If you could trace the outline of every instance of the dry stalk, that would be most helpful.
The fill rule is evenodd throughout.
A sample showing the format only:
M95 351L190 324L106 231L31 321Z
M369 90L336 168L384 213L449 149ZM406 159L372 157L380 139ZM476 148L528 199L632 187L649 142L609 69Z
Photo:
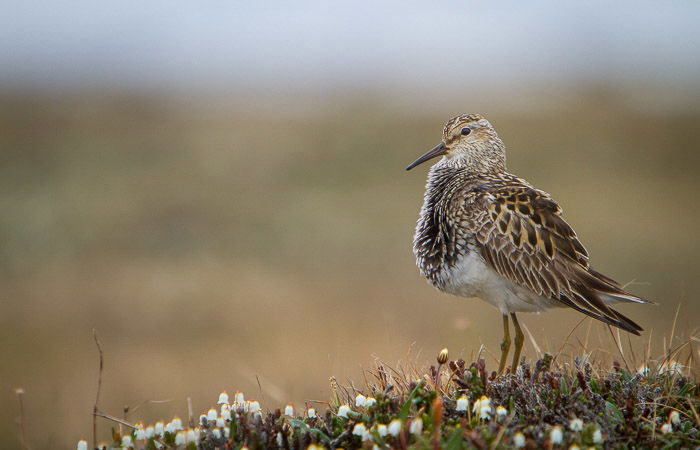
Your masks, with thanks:
M95 401L93 409L93 448L97 448L97 427L98 405L100 396L102 381L103 365L103 353L96 329L93 329L94 340L96 344L99 354L99 369L98 376L97 389Z
M18 397L19 403L19 412L18 425L20 429L21 446L23 450L27 450L29 448L27 443L25 425L25 418L23 402L23 398L25 391L21 388L17 388L15 391Z

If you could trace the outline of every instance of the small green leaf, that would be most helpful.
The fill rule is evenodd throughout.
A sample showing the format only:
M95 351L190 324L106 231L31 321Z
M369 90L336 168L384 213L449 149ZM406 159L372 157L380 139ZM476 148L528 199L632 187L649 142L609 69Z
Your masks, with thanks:
M562 376L560 379L560 390L562 395L564 395L568 394L568 390L567 385L565 378L565 377Z
M597 381L593 379L592 378L589 382L589 385L592 392L596 393L600 393L599 387Z
M402 407L400 411L399 417L404 424L408 417L413 400L422 386L424 381L425 380L421 379L416 386L409 395L406 401Z
M293 427L297 427L302 429L303 431L307 431L309 430L309 426L307 424L300 420L296 419L288 419L288 421Z
M617 407L617 406L612 403L606 400L605 405L605 411L607 416L611 416L618 420L619 421L624 421L623 416L622 414Z

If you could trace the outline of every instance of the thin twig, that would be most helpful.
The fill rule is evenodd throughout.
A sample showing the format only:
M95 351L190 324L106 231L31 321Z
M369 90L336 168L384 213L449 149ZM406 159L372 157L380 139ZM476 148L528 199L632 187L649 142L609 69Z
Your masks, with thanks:
M261 398L261 400L265 405L265 398L264 393L262 389L261 383L258 375L256 373L255 376L259 390Z
M191 397L187 397L188 417L188 423L191 428L194 428L193 415L193 410Z
M97 417L101 417L106 419L111 420L122 425L130 427L134 429L138 428L135 425L123 420L113 416L109 415L98 410L94 412L93 416L96 418ZM97 446L94 447L97 448Z
M97 448L97 425L98 405L100 396L102 381L103 365L103 353L99 339L96 329L93 329L93 335L99 354L99 367L97 389L95 401L93 409L93 448Z
M607 327L620 354L625 365L625 367L628 372L630 371L629 366L623 352L621 344L616 337L613 331L611 326L606 324ZM619 338L619 333L618 336Z
M505 432L513 419L515 415L516 411L512 411L510 415L507 418L504 424L500 428L498 433L496 437L489 447L490 450L495 450L502 439Z
M23 396L25 392L23 388L17 388L15 391L18 397L19 403L19 410L20 416L19 414L18 424L20 429L21 437L21 445L22 449L26 450L29 448L27 443L25 425L25 419L23 401Z
M529 329L525 324L524 321L521 325L525 330L526 331L539 359L542 355L542 352L539 346L535 340L533 335Z
M675 314L674 319L672 324L671 333L669 337L669 346L673 346L673 339L675 335L675 331L678 317L680 309L681 304L679 303L678 303Z
M554 355L553 360L556 361L565 347L568 343L569 339L576 330L576 329L588 318L584 316L572 329L565 339L562 345L556 354Z

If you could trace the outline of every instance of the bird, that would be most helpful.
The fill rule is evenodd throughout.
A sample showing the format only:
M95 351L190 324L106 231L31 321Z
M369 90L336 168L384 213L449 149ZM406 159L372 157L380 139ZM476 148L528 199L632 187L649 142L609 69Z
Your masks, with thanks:
M590 266L589 255L572 228L562 217L562 209L547 192L537 189L525 180L508 172L506 168L506 147L489 121L481 115L471 113L452 117L444 127L441 142L409 165L407 171L429 160L441 157L429 170L424 197L413 239L413 250L420 273L438 290L461 297L477 297L496 307L503 316L503 337L498 372L503 374L511 343L508 317L512 321L515 333L512 371L517 370L524 338L516 313L539 312L558 307L567 307L638 336L643 329L639 325L609 306L616 303L653 303L627 291L616 281L596 271Z

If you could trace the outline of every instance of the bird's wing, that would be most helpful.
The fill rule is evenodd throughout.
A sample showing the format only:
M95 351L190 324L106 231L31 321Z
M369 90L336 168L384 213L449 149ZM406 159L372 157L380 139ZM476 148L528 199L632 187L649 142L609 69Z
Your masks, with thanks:
M560 301L566 305L604 322L636 334L642 329L636 324L605 304L612 301L626 301L646 303L647 301L628 293L615 281L591 269L587 251L579 241L574 231L561 216L562 209L546 193L523 184L522 185L472 191L467 197L471 210L479 212L480 220L473 220L475 236L484 259L497 272L511 281L540 295Z

